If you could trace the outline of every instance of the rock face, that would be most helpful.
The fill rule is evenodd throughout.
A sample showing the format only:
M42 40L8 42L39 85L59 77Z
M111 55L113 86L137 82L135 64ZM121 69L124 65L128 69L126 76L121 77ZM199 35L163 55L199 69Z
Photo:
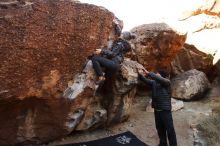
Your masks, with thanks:
M195 69L193 69L176 76L176 77L171 80L172 81L171 86L172 84L172 97L177 99L190 100L201 98L203 94L210 86L210 85L209 81L204 73Z
M62 0L30 0L28 1L7 1L0 2L0 92L0 102L1 106L0 111L0 145L21 144L38 144L68 134L76 128L85 115L89 115L85 107L90 108L94 101L94 89L87 86L79 97L73 100L70 100L63 97L63 93L67 86L75 82L72 78L81 72L88 56L96 49L108 45L109 38L115 40L115 16L107 10L93 5L83 4L70 0L60 1ZM109 109L103 110L96 109L89 114L93 116L93 112L104 117L111 115ZM128 107L124 97L124 104L114 104L122 109L120 110L114 109L115 115L124 110L120 107ZM130 92L134 89L130 87L129 93L123 92L123 96L132 97ZM112 98L115 97L108 95Z
M170 68L170 64L173 59L178 51L181 49L184 43L186 38L186 34L182 34L175 31L167 25L163 23L153 23L155 24L150 24L142 25L132 29L131 32L135 34L136 35L136 39L132 40L131 43L134 44L135 48L135 52L137 56L137 60L142 64L149 70L155 70L163 68L169 71L171 70Z
M174 60L171 62L172 72L173 75L177 75L189 70L193 69L197 69L197 70L205 72L207 75L212 67L212 64L213 58L211 55L207 55L207 54L202 52L198 50L192 45L185 44L183 49L180 50L177 54Z
M66 87L66 83L71 80L74 75L80 71L87 58L96 48L100 48L102 45L106 44L111 32L114 15L108 11L94 6L66 1L37 1L32 3L20 4L18 8L1 9L0 18L1 16L0 25L1 29L0 36L1 36L0 41L1 46L0 51L1 64L0 77L1 90L7 90L7 93L1 94L1 98L6 98L15 97L21 99L28 97L38 97L51 96L52 92L54 97L60 97L60 92ZM97 13L97 15L90 15L93 13Z
M138 75L136 71L137 66L144 68L143 66L134 61L125 60L122 65L121 70L117 76L111 78L107 78L105 82L97 87L94 83L96 77L90 60L84 69L82 74L78 75L74 80L75 81L72 85L68 87L64 93L64 97L77 103L79 102L82 104L73 104L75 105L70 107L73 114L69 114L68 120L66 124L69 131L73 131L73 129L80 130L84 130L93 129L97 127L114 123L122 121L128 118L129 114L130 107L132 103L132 100L136 92L136 85L138 81ZM84 115L80 117L79 111ZM79 122L75 121L81 121Z

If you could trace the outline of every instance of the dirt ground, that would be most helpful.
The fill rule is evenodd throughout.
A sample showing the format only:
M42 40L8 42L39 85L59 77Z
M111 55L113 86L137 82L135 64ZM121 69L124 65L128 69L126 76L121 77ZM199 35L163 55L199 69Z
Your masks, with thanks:
M141 96L135 98L130 117L127 121L107 128L108 129L100 129L93 131L87 132L75 133L65 138L50 143L49 146L66 144L71 143L83 142L102 138L106 137L127 131L131 131L133 133L142 141L150 146L157 146L158 142L158 137L156 132L153 113L146 111L146 107L148 104L148 98ZM177 136L178 146L194 146L194 139L192 127L198 123L202 119L208 116L213 112L209 104L203 101L196 101L194 102L184 102L184 108L173 113L174 124Z

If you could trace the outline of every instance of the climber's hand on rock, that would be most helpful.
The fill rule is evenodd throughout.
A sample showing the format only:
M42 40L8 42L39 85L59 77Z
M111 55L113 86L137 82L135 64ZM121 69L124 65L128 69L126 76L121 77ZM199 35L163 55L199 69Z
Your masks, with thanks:
M145 72L141 69L137 69L138 74L140 75L145 76Z
M147 75L149 72L147 70L143 69L137 69L138 74L145 76L147 76Z
M148 75L149 73L149 71L145 69L142 69L145 74Z
M100 49L96 49L96 52L95 50L94 54L99 55L100 54L102 50Z

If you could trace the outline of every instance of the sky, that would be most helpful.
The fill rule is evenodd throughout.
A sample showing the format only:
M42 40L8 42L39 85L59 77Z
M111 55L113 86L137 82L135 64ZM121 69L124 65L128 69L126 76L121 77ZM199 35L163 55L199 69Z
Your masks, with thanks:
M114 13L116 17L117 17L124 22L124 26L123 30L126 31L140 25L145 24L157 22L168 22L177 21L179 16L181 15L183 11L192 7L195 5L195 2L201 2L201 0L79 0L80 2L94 4L98 6L102 6L106 8L110 11Z

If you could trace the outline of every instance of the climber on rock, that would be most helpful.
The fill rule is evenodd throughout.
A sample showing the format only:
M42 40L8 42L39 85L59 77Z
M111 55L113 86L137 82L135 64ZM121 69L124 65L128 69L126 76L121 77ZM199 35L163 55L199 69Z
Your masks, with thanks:
M131 50L131 46L130 45L127 41L120 38L114 42L112 47L110 48L104 49L106 48L100 49L96 49L96 50L92 56L90 56L90 58L92 61L93 67L97 76L96 84L100 84L102 82L107 78L105 77L110 77L114 76L117 71L119 70L120 66L120 65L123 61L124 57L124 54ZM105 71L105 74L104 74L102 69L106 70Z

